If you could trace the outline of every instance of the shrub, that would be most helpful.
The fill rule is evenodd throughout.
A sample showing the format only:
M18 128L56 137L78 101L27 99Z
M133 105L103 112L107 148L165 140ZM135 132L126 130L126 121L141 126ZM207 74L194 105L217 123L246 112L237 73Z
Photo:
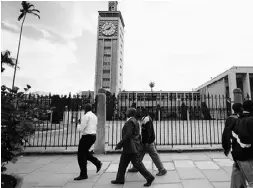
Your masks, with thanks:
M9 161L16 162L18 156L23 149L25 142L28 142L29 136L31 136L35 131L34 125L39 121L41 115L45 115L48 110L48 106L42 104L38 104L38 101L33 96L25 94L24 92L18 92L19 88L15 87L11 89L3 85L1 88L1 101L2 99L1 108L1 153L2 151L1 158L1 172L6 171L6 165ZM31 88L29 85L23 89L27 92Z

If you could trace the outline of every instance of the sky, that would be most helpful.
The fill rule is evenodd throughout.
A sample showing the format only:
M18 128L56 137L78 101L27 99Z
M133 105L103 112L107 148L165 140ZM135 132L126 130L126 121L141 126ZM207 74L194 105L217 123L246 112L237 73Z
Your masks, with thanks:
M139 0L119 0L118 9L122 13L125 24L124 49L123 90L130 91L150 91L149 82L154 80L155 84L154 90L161 91L191 91L221 73L235 66L253 66L253 0L166 0L161 1ZM32 86L32 91L39 91L63 94L70 92L75 93L81 91L94 90L98 11L108 10L108 1L32 1L36 9L40 10L40 19L32 15L28 15L24 24L19 59L19 68L17 72L15 85L22 89L27 84ZM22 2L12 1L1 1L1 51L10 50L12 57L16 58L21 22L17 21ZM6 71L1 74L1 83L11 87L14 70L6 66Z

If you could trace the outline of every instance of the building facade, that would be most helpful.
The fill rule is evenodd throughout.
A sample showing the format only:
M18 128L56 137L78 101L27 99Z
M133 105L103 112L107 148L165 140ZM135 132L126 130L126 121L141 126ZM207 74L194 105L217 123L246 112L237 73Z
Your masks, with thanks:
M121 90L123 86L123 62L124 40L124 27L125 27L124 23L123 18L120 11L117 11L117 1L109 1L108 7L108 11L99 11L98 21L97 36L97 49L96 54L95 81L94 94L96 95L99 89L103 88L117 95Z
M195 89L195 91L199 92L202 96L203 94L218 95L223 95L231 99L231 102L235 101L234 100L233 91L235 88L239 88L242 90L243 98L247 98L252 99L253 93L253 67L233 67L219 75L207 82Z

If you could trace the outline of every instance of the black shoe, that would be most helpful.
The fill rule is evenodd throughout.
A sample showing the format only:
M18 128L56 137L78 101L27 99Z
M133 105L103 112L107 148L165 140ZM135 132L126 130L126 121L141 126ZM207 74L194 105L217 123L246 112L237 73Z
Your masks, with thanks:
M134 173L139 171L135 168L133 167L129 169L128 168L128 172Z
M155 175L158 176L162 176L166 174L168 172L166 171L168 170L164 169L160 171Z
M146 181L148 182L144 184L144 187L149 187L151 185L155 178L154 177L151 179Z
M97 173L101 170L102 164L102 162L98 162L100 163L98 164L96 173Z
M77 177L73 179L75 180L79 180L88 179L88 176L86 175L82 176L80 175Z
M114 184L123 184L125 183L120 181L114 180L112 180L111 183Z

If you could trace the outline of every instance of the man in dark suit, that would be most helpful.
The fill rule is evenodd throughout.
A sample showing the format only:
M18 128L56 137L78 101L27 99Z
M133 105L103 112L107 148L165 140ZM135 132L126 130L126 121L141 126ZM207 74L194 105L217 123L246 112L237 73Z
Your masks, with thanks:
M127 112L127 116L128 118L122 130L122 138L120 142L117 145L115 149L121 149L123 146L123 149L120 160L118 171L116 178L117 179L110 182L113 184L124 184L125 180L125 175L126 169L130 162L131 161L132 163L141 174L147 181L148 182L143 185L146 187L150 186L154 180L155 179L153 175L147 170L141 161L137 159L137 154L141 149L140 127L135 117L136 115L136 109L134 108L130 108Z

